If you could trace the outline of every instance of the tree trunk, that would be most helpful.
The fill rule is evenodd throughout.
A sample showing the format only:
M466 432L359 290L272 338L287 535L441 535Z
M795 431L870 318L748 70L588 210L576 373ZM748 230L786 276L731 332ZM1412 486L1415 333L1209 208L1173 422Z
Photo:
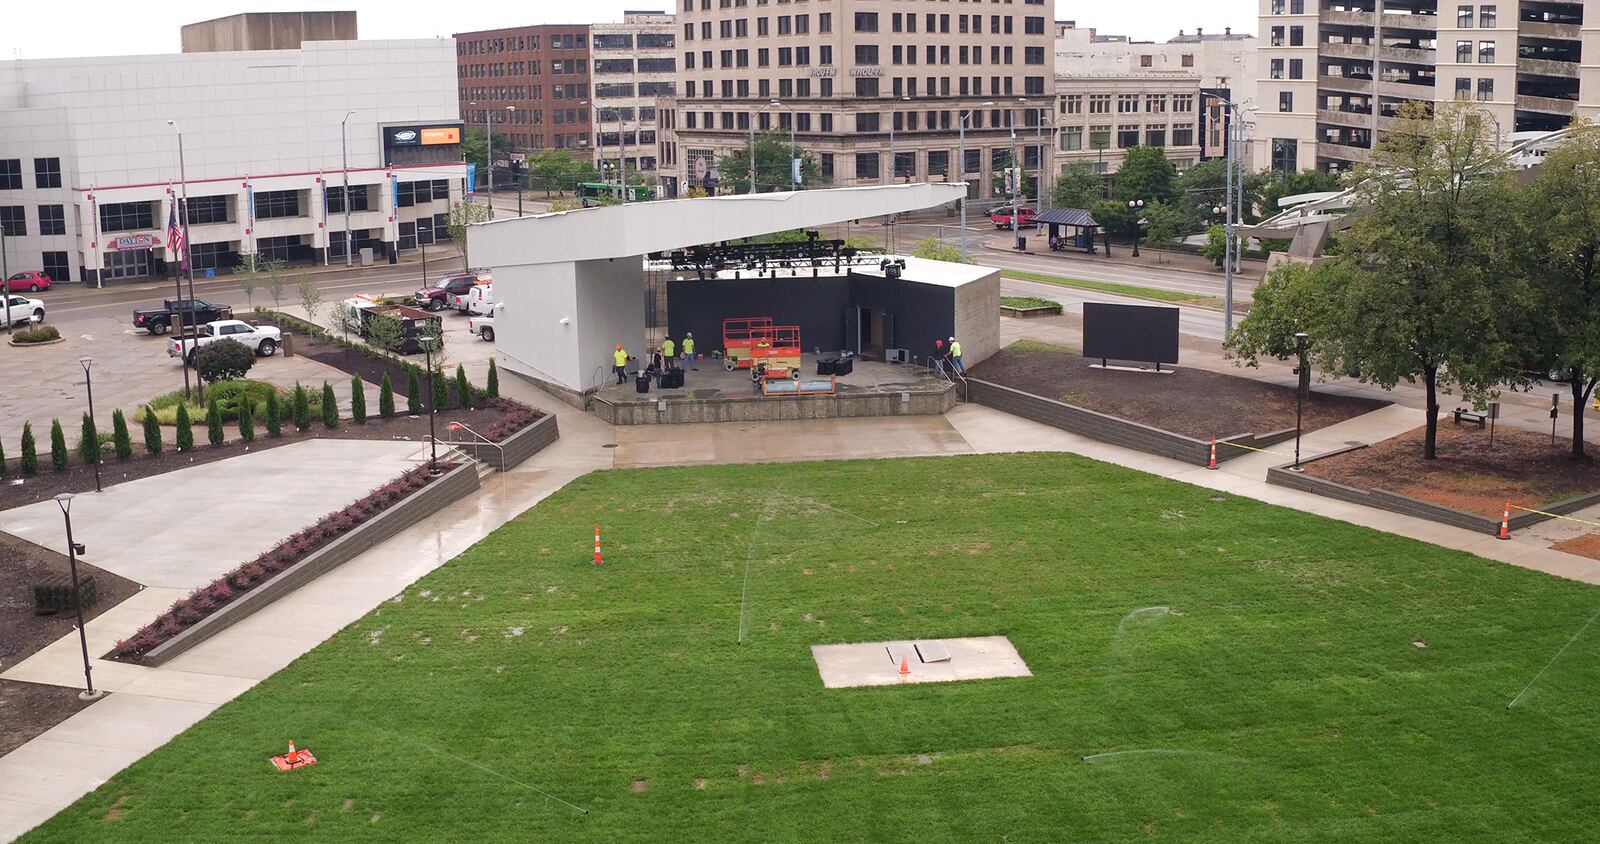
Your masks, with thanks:
M1572 428L1572 441L1571 454L1575 459L1585 457L1584 422L1586 403L1596 386L1597 379L1588 378L1586 373L1574 371L1570 382L1574 400Z
M1437 397L1437 366L1424 367L1424 378L1426 393L1426 424L1423 456L1425 460L1436 460L1436 445L1438 429L1438 417L1439 407Z

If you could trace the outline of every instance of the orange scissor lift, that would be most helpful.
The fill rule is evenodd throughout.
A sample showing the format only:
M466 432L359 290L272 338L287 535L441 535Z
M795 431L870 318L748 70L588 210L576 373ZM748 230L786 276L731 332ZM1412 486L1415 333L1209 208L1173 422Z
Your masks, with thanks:
M731 318L723 320L724 354L724 369L730 371L762 367L766 379L784 378L797 379L801 376L802 352L799 326L775 326L770 316L747 318Z

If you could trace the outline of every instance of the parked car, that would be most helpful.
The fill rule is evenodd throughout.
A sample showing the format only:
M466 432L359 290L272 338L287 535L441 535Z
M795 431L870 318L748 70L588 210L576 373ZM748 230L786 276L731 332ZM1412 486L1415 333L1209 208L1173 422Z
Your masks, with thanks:
M475 271L448 276L435 286L425 286L414 293L414 299L418 307L437 312L453 305L451 297L464 294L481 281L487 283L493 280L486 274Z
M281 333L278 328L270 326L254 326L243 321L228 319L201 325L193 335L169 340L168 357L184 357L192 363L198 349L224 339L237 341L250 348L261 356L271 356L281 342Z
M204 325L221 319L233 319L233 309L228 305L213 304L199 299L164 300L161 307L135 310L133 320L134 327L156 335L166 334L170 329L174 316L181 313L184 326Z
M503 303L490 305L485 314L471 317L468 322L469 331L483 340L493 342L495 338L494 321L503 308Z
M493 283L476 285L460 297L461 302L459 309L463 314L478 315L488 315L495 303Z
M18 295L6 294L9 310L9 315L12 326L44 322L45 316L45 307L42 301ZM5 308L0 308L0 323L5 320Z
M21 271L13 274L6 279L6 292L12 293L24 290L34 292L49 290L53 283L52 278L47 274L41 271Z
M997 229L1008 229L1012 227L1013 213L1011 206L1002 206L991 210L990 219ZM1018 206L1015 213L1016 227L1021 228L1031 224L1032 220L1036 215L1035 210L1028 206Z

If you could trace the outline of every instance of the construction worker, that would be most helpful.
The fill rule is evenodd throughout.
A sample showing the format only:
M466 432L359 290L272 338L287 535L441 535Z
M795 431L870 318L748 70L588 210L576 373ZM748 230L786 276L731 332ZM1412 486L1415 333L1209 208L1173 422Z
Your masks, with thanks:
M692 332L687 332L682 344L682 354L690 369L697 371L698 369L695 357L695 341Z
M677 351L675 342L668 336L663 342L662 346L663 366L667 369L671 369L673 365L673 359Z
M958 374L964 375L965 371L962 361L962 349L960 344L953 335L948 340L948 352L951 365L954 371Z
M617 379L616 383L620 385L626 383L627 379L626 366L628 360L628 356L622 344L616 344L615 351L613 356L614 362L614 369Z
M933 353L930 357L930 368L936 372L942 374L944 370L944 360L946 356L946 351L944 347L944 341L941 339L936 339Z

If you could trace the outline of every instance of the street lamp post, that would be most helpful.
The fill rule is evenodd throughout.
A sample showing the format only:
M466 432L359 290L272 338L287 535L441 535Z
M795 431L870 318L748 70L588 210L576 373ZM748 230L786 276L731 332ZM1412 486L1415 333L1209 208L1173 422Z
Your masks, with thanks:
M892 107L889 124L889 139L890 165L885 184L892 184L897 183L899 177L898 168L898 156L895 146L895 120L900 117L900 112ZM890 253L893 254L897 230L897 213L891 213L888 220L889 228L887 243ZM909 102L911 98L907 96L896 97L896 102Z
M418 343L424 350L428 369L430 452L430 475L437 477L440 473L437 460L437 442L435 428L435 418L438 409L436 405L434 380L436 376L431 357L432 351L437 342L436 338L429 336L418 337Z
M488 211L488 219L494 219L493 186L492 121L493 112L488 110L485 114L486 132L486 164Z
M797 148L796 143L796 123L793 109L775 98L769 102L769 107L782 107L790 113L789 121L790 149L791 154L790 161L791 191L797 190L799 173Z
M756 193L756 173L757 169L756 158L755 126L756 120L753 110L748 116L748 133L750 149L749 182L749 191L752 195Z
M506 110L507 114L506 119L506 123L508 130L508 138L512 137L511 130L514 120L515 105L507 105ZM519 205L518 216L521 217L521 210L520 206L521 198L520 180L518 183L518 197ZM508 148L508 170L509 168L509 162L512 150ZM491 208L492 206L492 195L491 197Z
M1006 114L1011 143L1010 155L1012 168L1014 172L1011 188L1011 226L1015 240L1015 247L1018 251L1022 251L1022 237L1019 224L1019 195L1021 191L1022 173L1021 163L1017 155L1017 139L1015 121L1015 109L1007 108ZM1020 103L1026 101L1019 98Z
M86 382L86 389L90 427L98 434L98 430L95 421L92 393L92 381L90 375L92 365L94 361L91 356L84 356L78 360L85 374ZM95 478L95 489L97 493L102 491L98 442L96 442L94 451L95 457L93 462Z
M965 154L964 139L965 125L973 112L972 108L962 111L958 129L959 142L958 153L958 175L965 187ZM961 201L961 215L960 219L961 237L961 250L963 262L967 262L969 258L967 240L967 208L970 190L966 190ZM993 105L993 101L986 101L979 106L986 107Z
M1132 257L1140 257L1139 245L1140 237L1142 233L1142 227L1138 216L1145 206L1144 200L1140 199L1136 199L1127 201L1127 207L1133 215L1134 237L1132 252Z
M187 310L188 316L193 317L192 302L194 298L194 272L193 261L188 257L192 250L192 243L189 232L186 172L182 131L176 125L175 119L168 119L166 124L174 129L177 137L181 195L179 216L181 223L184 243L182 253L179 257L182 266L186 266L189 283L189 299L192 306ZM190 396L189 357L186 353L179 356L183 366L185 398ZM185 308L180 307L175 310L179 323L180 351L183 332ZM181 279L177 282L177 298L181 301L183 297ZM195 384L198 388L198 374Z
M70 575L72 586L72 598L76 616L85 675L86 689L78 694L79 700L90 701L99 699L104 693L93 688L91 666L87 647L86 636L78 574L76 564L77 555L84 552L84 546L74 541L70 516L70 506L75 494L62 492L54 497L64 516L69 556Z
M1226 119L1226 172L1225 189L1227 213L1225 224L1225 260L1224 339L1231 335L1233 324L1234 275L1237 270L1236 264L1241 256L1241 244L1236 243L1236 226L1242 215L1242 173L1235 179L1237 148L1242 137L1243 112L1256 110L1255 105L1242 110L1237 104L1217 96L1216 101L1222 105ZM1236 182L1239 190L1235 192Z
M353 252L351 218L351 207L348 158L347 151L347 121L355 113L352 109L346 114L341 122L341 155L343 175L343 191L342 202L344 210L345 231L344 248L347 268L353 266Z
M1298 332L1294 335L1297 342L1298 364L1296 371L1298 377L1297 392L1297 405L1295 451L1294 471L1303 471L1301 463L1301 443L1303 412L1304 404L1308 396L1310 385L1310 373L1307 352L1309 334L1305 332Z

